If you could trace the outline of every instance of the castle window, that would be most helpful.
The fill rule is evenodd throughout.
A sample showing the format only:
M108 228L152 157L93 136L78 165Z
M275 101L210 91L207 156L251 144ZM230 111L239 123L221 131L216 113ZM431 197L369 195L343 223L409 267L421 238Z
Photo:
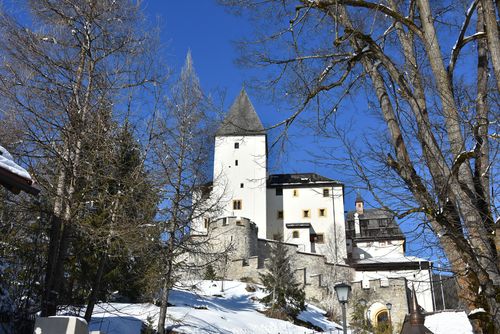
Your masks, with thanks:
M309 218L310 216L310 210L303 210L303 218Z
M294 238L299 238L299 231L293 231L292 236Z
M276 196L282 196L283 194L283 188L276 188Z
M235 160L235 166L238 166L238 160Z
M310 241L314 243L324 243L324 234L320 233L322 234L311 234L310 237Z
M320 217L326 217L326 209L322 208L321 207L318 211L319 218Z
M234 143L234 148L237 149L239 149L239 143L237 142Z
M210 221L209 218L204 218L204 227L207 229L209 225Z
M299 190L295 189L293 191L293 197L298 197L299 192L297 191Z
M279 219L283 219L284 218L284 214L283 210L278 210L277 214L277 218Z
M323 197L329 197L330 195L330 189L328 188L324 188L323 191Z
M233 210L241 210L242 208L242 201L240 200L233 200Z
M244 183L240 183L240 188L244 188Z

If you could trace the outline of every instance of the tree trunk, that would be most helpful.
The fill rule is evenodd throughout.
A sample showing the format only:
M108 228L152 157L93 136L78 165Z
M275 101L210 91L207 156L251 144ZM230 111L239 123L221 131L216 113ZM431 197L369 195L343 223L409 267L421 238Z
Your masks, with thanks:
M486 30L487 35L488 47L491 58L491 62L494 70L497 88L500 92L500 38L498 28L496 11L492 0L482 0L481 5L484 16L484 22Z
M102 279L107 262L107 252L104 252L101 256L100 262L99 263L98 268L88 300L88 301L84 318L89 324L93 313L94 306L97 301L98 292L99 294Z

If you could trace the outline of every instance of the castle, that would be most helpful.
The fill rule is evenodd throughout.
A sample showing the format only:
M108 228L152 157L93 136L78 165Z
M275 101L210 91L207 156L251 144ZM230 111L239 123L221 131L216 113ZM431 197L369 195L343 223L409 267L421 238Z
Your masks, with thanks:
M242 90L217 131L215 138L213 181L208 196L220 204L220 210L192 222L192 234L221 246L230 243L234 245L229 263L224 270L227 278L259 281L259 273L265 271L270 245L276 242L283 242L293 256L293 265L297 278L303 285L307 299L328 308L336 305L336 299L333 295L333 286L340 281L348 281L353 289L353 297L348 306L348 314L360 302L363 306L364 317L375 325L390 319L396 330L409 310L409 292L413 284L416 290L419 304L427 312L435 311L431 281L433 265L428 260L405 255L405 237L401 231L393 214L381 209L366 209L362 198L358 195L355 204L356 210L344 214L344 185L340 182L312 173L267 175L267 139L266 132L246 92ZM209 239L216 234L216 240Z

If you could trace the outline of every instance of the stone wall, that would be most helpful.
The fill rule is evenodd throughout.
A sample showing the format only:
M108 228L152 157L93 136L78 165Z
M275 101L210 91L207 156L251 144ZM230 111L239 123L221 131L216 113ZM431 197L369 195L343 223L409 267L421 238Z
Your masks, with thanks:
M341 309L334 292L334 285L340 282L349 282L352 287L352 297L347 306L348 322L351 317L355 305L361 299L368 301L367 309L373 305L385 305L389 302L393 305L391 313L394 330L400 327L408 310L408 304L406 282L405 278L390 278L381 283L381 280L371 280L368 285L363 286L362 282L354 281L354 269L344 264L337 264L328 262L325 256L311 253L300 252L296 244L283 243L292 258L292 266L295 271L297 281L302 284L308 301L330 311L336 315L341 315ZM205 236L197 236L197 238L206 238L208 243L213 244L213 249L222 251L231 245L231 251L225 259L217 264L216 271L226 279L260 283L260 274L265 273L271 248L277 241L257 238L257 228L255 224L246 218L227 217L211 223L209 227L209 234Z
M390 278L384 281L378 279L369 281L369 288L364 288L361 281L355 282L351 282L352 289L352 304L360 303L361 298L367 302L366 307L366 311L370 310L370 314L366 314L373 325L376 321L377 310L381 310L380 305L386 310L385 304L391 303L392 307L390 313L394 333L398 333L402 327L405 317L409 312L409 306L408 291L406 279L402 278ZM353 306L348 309L348 315L352 314Z

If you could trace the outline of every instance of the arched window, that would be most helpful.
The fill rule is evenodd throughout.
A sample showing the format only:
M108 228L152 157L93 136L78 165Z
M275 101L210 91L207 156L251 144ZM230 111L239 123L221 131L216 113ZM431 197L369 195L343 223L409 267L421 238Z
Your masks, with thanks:
M383 325L388 323L388 319L389 319L387 310L383 310L378 313L377 312L376 318L377 326Z

